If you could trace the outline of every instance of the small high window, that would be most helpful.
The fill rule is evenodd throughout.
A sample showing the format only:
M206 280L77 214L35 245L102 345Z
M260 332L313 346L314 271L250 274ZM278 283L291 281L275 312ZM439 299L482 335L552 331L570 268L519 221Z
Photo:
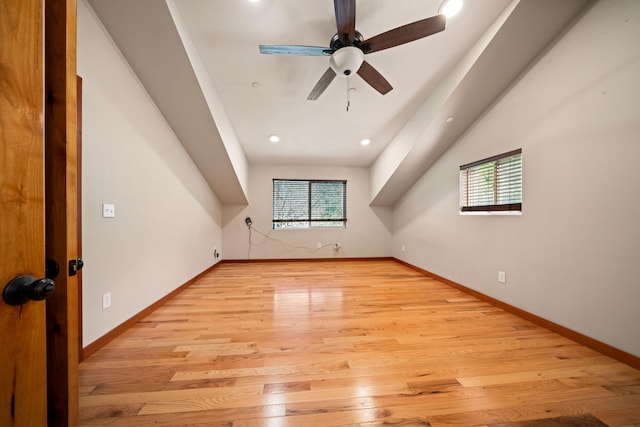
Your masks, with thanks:
M521 212L522 208L522 150L518 149L506 153L460 166L460 212L493 212L497 211L510 212Z
M346 227L346 181L340 180L295 180L273 179L273 216L272 229L301 229L323 227Z

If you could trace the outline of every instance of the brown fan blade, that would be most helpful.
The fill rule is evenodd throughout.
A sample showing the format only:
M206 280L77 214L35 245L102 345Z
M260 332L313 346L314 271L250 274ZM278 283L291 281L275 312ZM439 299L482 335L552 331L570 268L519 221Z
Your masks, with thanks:
M446 20L445 15L437 15L432 17L411 23L385 32L364 41L360 46L361 49L365 54L375 52L407 43L433 34L445 30Z
M364 80L371 86L383 95L387 93L393 89L393 88L387 80L372 66L368 62L364 61L360 68L357 72L360 77Z
M307 100L317 100L319 97L325 90L333 80L336 76L336 74L330 66L325 72L320 79L316 84L307 98Z
M355 38L355 27L356 5L355 0L334 0L334 5L338 35L340 40L343 45L351 45Z

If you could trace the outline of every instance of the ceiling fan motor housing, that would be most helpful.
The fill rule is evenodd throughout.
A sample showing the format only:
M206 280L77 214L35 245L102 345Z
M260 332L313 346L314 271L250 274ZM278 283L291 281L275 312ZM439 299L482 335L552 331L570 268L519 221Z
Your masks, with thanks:
M352 46L346 46L333 53L330 59L330 65L333 70L338 76L347 77L359 70L364 60L364 53L359 48Z

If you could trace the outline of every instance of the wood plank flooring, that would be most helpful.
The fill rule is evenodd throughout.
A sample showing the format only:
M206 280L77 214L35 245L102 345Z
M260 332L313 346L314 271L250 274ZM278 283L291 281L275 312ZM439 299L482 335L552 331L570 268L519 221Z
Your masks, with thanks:
M79 365L81 425L138 426L369 426L604 426L640 426L640 372L390 260L363 261L224 263Z

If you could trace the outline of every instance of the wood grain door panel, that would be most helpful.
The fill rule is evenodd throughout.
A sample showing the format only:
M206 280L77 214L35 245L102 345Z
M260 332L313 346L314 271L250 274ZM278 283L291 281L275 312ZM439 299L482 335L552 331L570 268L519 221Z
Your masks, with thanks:
M38 278L44 277L45 265L44 175L43 88L43 3L38 0L0 0L0 285L2 289L15 276L27 274ZM0 300L0 426L47 426L45 301L29 302L21 306L10 306Z

